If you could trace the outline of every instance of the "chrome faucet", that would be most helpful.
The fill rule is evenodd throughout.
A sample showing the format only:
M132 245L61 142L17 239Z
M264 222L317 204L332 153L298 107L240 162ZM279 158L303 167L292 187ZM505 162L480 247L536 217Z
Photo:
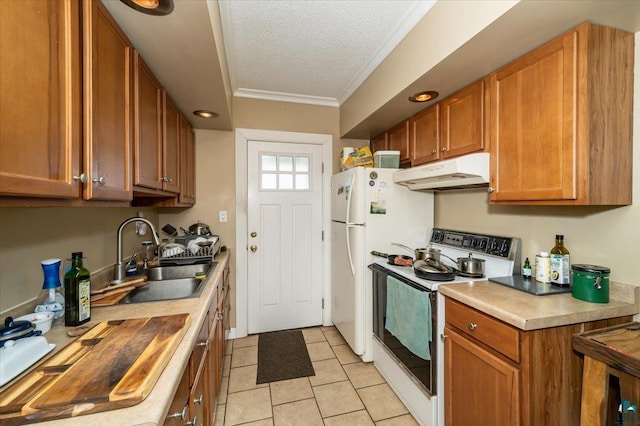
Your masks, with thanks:
M133 217L128 219L121 223L118 229L117 234L117 256L116 263L114 269L114 279L113 283L117 283L122 282L125 276L126 266L125 262L123 262L122 253L122 231L124 227L130 223L135 222L142 222L148 225L151 231L155 244L159 246L160 244L156 231L152 223L148 220L144 218L138 217Z

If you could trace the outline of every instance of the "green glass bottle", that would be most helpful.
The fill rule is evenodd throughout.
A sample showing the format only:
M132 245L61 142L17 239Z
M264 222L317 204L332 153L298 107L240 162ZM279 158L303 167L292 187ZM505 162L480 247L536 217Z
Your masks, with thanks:
M72 255L72 263L71 268L64 274L65 300L65 326L76 326L90 321L90 273L83 265L83 252L74 252Z

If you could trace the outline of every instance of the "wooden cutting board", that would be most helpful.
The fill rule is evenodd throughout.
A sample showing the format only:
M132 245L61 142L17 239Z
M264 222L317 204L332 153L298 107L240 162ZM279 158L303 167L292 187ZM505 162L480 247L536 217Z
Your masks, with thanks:
M146 398L170 359L188 327L190 320L190 314L173 315L101 322L6 390L0 396L0 425L21 424L76 416L132 406Z

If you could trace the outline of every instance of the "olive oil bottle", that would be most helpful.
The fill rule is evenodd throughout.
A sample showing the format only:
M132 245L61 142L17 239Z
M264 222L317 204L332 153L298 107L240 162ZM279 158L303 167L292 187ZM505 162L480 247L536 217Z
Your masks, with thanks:
M71 268L64 274L65 300L65 326L76 326L90 321L90 273L83 265L83 252L74 252L72 255L72 261Z
M570 286L570 261L569 250L564 245L564 235L556 235L555 245L550 252L551 274L551 283L562 286Z

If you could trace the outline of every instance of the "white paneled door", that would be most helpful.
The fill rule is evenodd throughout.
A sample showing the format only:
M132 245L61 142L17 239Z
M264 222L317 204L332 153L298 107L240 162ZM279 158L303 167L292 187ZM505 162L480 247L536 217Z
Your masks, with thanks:
M257 141L249 140L247 149L248 189L248 332L255 333L319 325L322 323L322 289L323 285L322 198L322 146L318 145Z

